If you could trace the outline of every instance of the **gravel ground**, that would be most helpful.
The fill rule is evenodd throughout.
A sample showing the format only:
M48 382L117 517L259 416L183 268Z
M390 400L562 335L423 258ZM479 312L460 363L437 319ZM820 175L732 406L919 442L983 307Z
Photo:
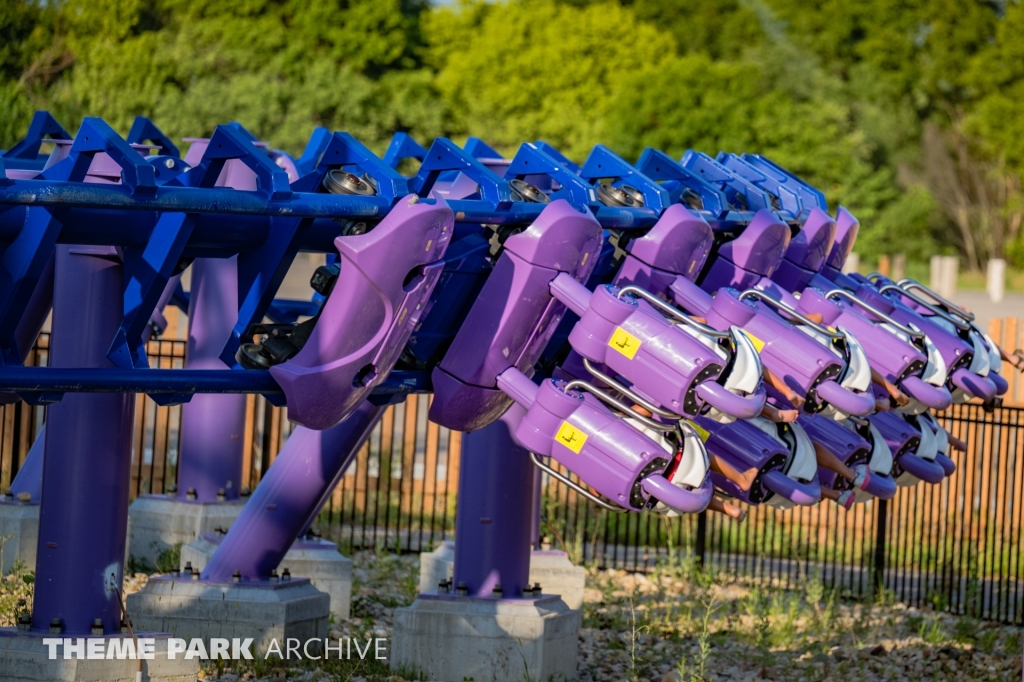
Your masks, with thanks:
M743 680L1021 680L1022 660L1022 629L893 604L866 605L843 600L811 581L801 593L708 575L686 566L675 566L644 575L613 571L589 570L578 658L578 679L583 682ZM361 551L354 558L353 618L332 625L330 637L390 637L394 608L410 603L415 596L419 557ZM336 668L284 668L259 660L255 666L241 670L204 669L201 679L228 682L243 680L270 682L333 680L400 682L425 679L414 675L395 676L378 663L340 662ZM127 593L141 588L148 576L140 573L125 582Z

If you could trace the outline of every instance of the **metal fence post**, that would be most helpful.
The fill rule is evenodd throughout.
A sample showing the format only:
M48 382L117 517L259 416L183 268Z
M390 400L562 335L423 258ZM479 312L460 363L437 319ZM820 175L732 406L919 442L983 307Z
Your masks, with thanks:
M886 551L887 501L879 499L875 501L878 503L876 518L876 532L874 552L873 573L873 582L875 594L879 594L884 586L885 557Z

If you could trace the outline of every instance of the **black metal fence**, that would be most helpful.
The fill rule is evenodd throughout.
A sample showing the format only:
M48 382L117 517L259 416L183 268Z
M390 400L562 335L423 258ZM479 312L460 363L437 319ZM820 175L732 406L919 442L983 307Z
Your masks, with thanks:
M782 511L767 507L752 508L742 524L716 514L676 517L608 513L544 476L541 533L552 546L566 550L574 561L638 571L649 571L660 561L700 561L708 567L792 587L812 576L850 596L865 597L884 587L902 602L1012 623L1024 623L1021 547L1024 493L1024 408L1004 407L987 414L976 404L953 407L941 416L946 428L969 445L965 453L952 453L958 472L940 485L902 488L893 500L868 502L845 512L833 503ZM320 530L349 549L380 546L400 553L428 550L454 533L460 435L427 421L429 396L410 396L403 404L390 408L331 496L320 517ZM162 408L139 396L131 495L163 491L176 477L181 407ZM284 410L272 407L261 398L249 397L244 486L254 487L284 444L291 429ZM8 486L43 420L43 411L20 403L4 406L0 423L0 486ZM182 366L184 341L160 341L149 344L154 366ZM44 336L35 352L34 362L45 365L47 340Z

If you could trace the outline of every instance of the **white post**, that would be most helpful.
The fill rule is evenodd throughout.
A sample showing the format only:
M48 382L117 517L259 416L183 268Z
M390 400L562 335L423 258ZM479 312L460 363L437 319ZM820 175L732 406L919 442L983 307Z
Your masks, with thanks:
M893 259L891 280L898 281L905 277L906 259L904 254L898 252Z
M929 262L930 268L930 273L929 286L933 291L940 292L941 288L942 265L943 261L942 256L938 255L932 255Z
M954 256L942 256L941 268L940 285L939 293L943 296L950 299L956 295L957 287L958 265L958 257Z
M859 254L854 252L849 254L842 268L842 273L847 274L859 271Z
M1006 260L1002 259L989 259L987 266L987 291L992 301L997 303L1002 301L1004 297L1005 287Z

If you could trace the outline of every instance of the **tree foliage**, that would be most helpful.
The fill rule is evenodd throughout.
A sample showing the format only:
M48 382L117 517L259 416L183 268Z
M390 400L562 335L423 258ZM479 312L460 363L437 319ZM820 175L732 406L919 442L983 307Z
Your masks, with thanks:
M216 124L236 120L279 147L299 152L314 125L348 130L379 151L394 131L407 131L425 143L436 136L478 136L510 154L521 141L544 139L579 161L599 141L631 159L651 145L678 157L687 149L763 152L822 188L833 206L842 202L863 221L860 250L868 255L901 251L919 259L941 249L963 253L968 265L979 266L991 255L1024 259L1021 230L1024 121L1017 108L1024 98L1024 8L1019 0L670 0L464 0L432 7L427 0L9 0L0 6L0 149L23 134L33 108L48 108L72 129L84 115L98 115L125 132L136 114L148 115L173 137L208 135Z

